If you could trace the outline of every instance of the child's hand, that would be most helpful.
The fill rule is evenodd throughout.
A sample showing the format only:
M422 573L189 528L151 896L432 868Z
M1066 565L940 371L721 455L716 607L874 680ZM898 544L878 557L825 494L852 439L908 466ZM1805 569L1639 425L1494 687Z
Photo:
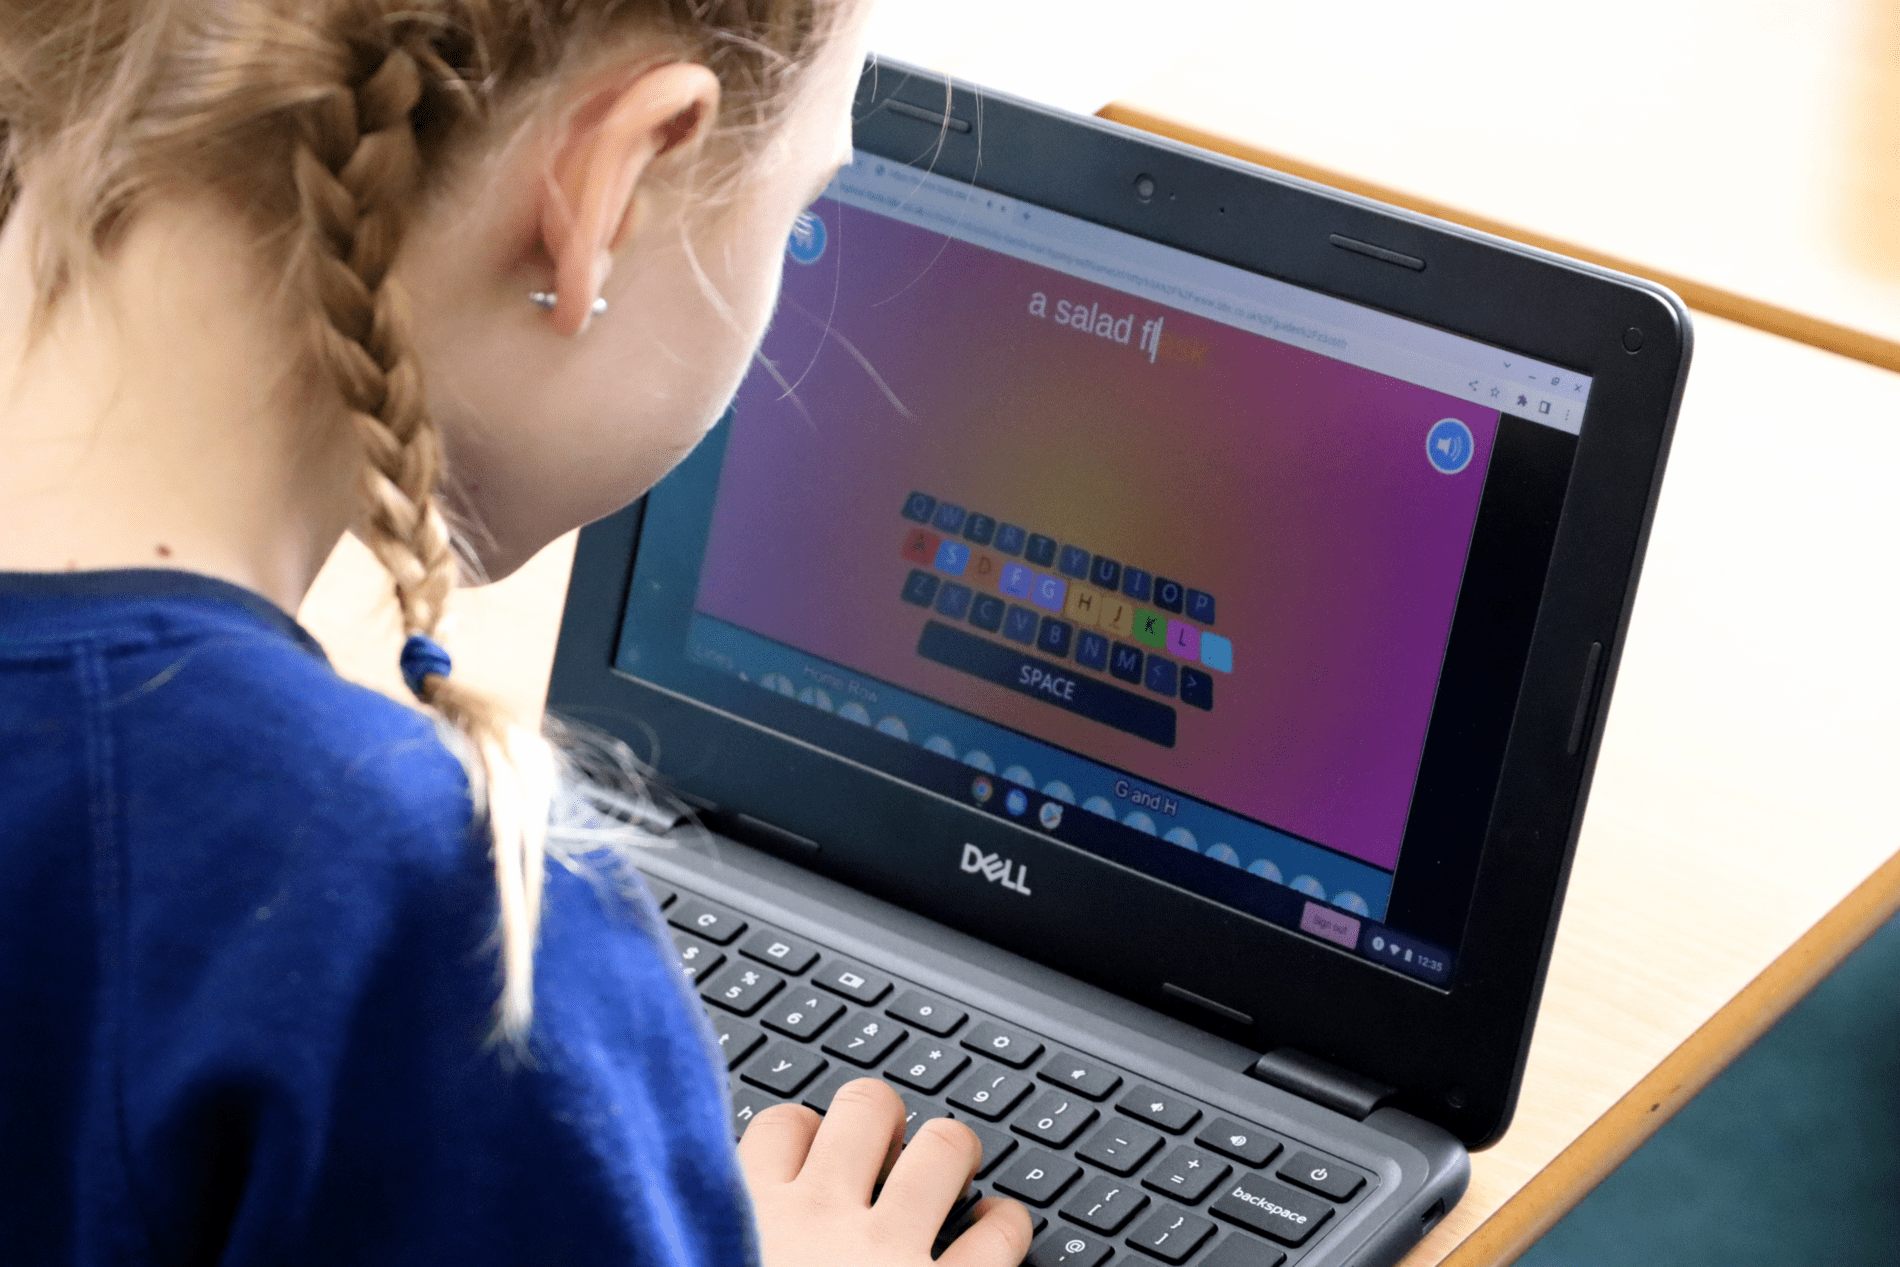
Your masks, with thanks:
M975 1173L982 1151L970 1129L949 1119L928 1120L904 1146L905 1108L896 1093L883 1082L866 1077L844 1085L823 1118L803 1106L781 1105L757 1115L737 1149L757 1211L764 1267L929 1267L934 1237ZM936 1261L943 1267L1016 1267L1029 1249L1033 1229L1026 1210L1015 1201L987 1199L977 1206L975 1220ZM873 1203L873 1191L881 1177L884 1185Z

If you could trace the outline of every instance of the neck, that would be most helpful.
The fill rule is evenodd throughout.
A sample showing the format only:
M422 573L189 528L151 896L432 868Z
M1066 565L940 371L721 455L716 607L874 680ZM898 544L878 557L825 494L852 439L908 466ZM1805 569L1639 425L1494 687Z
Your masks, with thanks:
M207 206L160 202L143 209L104 262L63 293L43 331L32 333L34 204L28 190L0 234L0 452L0 569L41 571L139 567L178 567L244 585L293 612L354 513L359 450L338 409L310 390L291 353L298 337L255 267L245 226Z

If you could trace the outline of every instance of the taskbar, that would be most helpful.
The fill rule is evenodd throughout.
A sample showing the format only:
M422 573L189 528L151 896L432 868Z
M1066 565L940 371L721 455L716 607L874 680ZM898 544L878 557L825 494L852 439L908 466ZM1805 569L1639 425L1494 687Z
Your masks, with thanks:
M1328 904L1296 889L1239 871L1215 859L1172 847L1108 818L989 773L976 771L926 750L919 750L903 778L988 813L1125 865L1284 928L1315 937L1400 974L1443 988L1450 984L1454 959L1448 951L1362 915Z

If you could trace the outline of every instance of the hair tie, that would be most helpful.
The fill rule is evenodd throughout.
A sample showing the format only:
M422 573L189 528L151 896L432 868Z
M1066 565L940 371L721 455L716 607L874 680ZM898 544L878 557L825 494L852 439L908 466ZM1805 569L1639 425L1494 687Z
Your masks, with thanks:
M452 660L444 648L431 637L418 633L408 637L399 656L404 681L419 700L424 699L424 681L429 676L447 677L451 672Z

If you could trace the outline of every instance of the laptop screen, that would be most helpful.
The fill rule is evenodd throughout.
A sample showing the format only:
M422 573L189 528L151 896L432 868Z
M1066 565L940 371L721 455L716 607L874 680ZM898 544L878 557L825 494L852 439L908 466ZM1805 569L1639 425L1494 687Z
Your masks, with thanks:
M1449 982L1484 824L1468 787L1495 770L1526 650L1536 601L1591 382L1575 372L859 152L793 234L776 320L726 422L651 498L615 668L947 797L1438 985Z

